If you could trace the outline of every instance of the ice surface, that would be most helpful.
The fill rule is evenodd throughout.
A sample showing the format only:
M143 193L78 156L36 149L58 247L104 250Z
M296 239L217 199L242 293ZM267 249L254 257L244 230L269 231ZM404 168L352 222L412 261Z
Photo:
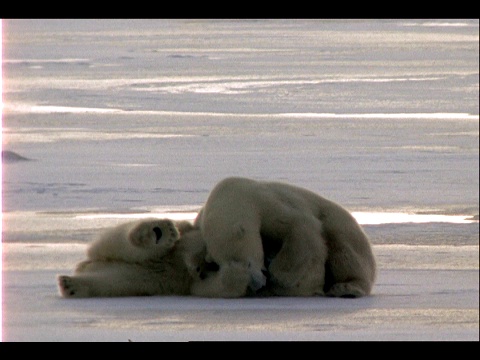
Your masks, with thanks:
M184 20L124 20L3 20L3 101L2 148L31 160L3 164L3 339L8 341L43 340L90 341L227 340L479 340L478 268L479 158L479 20L260 20L256 21ZM84 253L86 244L102 229L134 217L163 216L192 218L216 182L231 175L290 182L308 188L342 204L355 213L372 240L379 263L379 275L373 296L357 300L312 298L214 300L176 297L64 300L57 295L55 274L71 272Z
M418 252L418 246L373 246L381 268L372 296L359 299L303 298L221 299L206 299L191 297L154 297L66 300L59 297L54 279L58 273L71 273L71 263L82 258L85 245L53 244L7 244L5 246L7 268L4 275L6 308L4 316L4 341L124 341L263 340L478 340L479 300L478 245L470 247L445 246L441 247L431 246Z

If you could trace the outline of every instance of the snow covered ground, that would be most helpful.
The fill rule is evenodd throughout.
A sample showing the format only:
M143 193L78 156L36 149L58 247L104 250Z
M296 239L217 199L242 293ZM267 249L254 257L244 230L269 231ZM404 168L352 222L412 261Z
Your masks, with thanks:
M211 299L191 297L142 297L64 300L57 294L55 275L72 273L73 265L84 258L86 244L78 241L64 242L4 242L4 341L165 341L244 340L479 340L479 267L478 224L443 224L443 230L429 224L403 224L365 227L375 243L374 248L379 268L378 278L372 296L359 299L307 298ZM454 238L443 242L434 235L440 232ZM382 240L386 234L397 238L390 243ZM404 233L415 236L412 242Z
M316 340L479 340L479 20L254 20L123 20L3 20L3 101L2 148L29 160L11 156L2 163L3 341ZM232 175L283 181L308 188L349 208L371 237L380 268L373 295L364 299L286 298L218 300L176 297L64 300L57 295L55 275L71 273L76 262L82 259L86 246L99 230L134 217L193 217L217 181Z

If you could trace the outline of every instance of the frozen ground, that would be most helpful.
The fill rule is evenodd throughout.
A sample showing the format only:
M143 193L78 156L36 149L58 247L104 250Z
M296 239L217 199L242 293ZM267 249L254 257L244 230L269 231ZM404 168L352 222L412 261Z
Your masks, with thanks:
M11 238L20 235L18 240L4 243L4 341L161 341L220 340L479 340L479 269L478 222L455 224L442 223L365 225L366 231L370 234L379 266L379 275L372 296L360 299L306 298L206 299L190 297L160 297L66 300L58 296L54 277L59 274L71 274L74 264L83 259L87 240L96 233L96 227L107 220L111 224L125 220L125 214L18 214L5 220L11 223ZM33 227L48 224L50 243L34 232L29 242L19 241L27 236L14 226L27 215ZM181 217L186 213L169 213L162 216ZM76 228L78 234L64 235L70 228Z
M479 20L302 21L96 20L3 20L3 149L17 153L28 160L8 156L2 166L3 341L29 341L286 340L479 340L479 70ZM81 259L87 243L99 230L132 217L157 216L193 217L217 180L233 175L284 181L307 187L353 210L372 240L379 265L379 277L372 296L364 299L287 298L223 300L171 297L65 300L56 293L55 274L72 272L75 263Z

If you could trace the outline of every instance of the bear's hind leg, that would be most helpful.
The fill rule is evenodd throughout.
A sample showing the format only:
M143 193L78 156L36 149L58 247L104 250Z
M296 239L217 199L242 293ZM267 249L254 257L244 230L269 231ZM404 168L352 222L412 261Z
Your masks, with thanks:
M61 295L66 298L105 297L136 296L142 296L158 294L162 294L162 286L161 282L162 278L158 277L155 272L134 264L115 262L103 262L88 261L80 263L77 269L75 275L71 276L62 275L57 277L58 288Z
M90 293L88 284L87 284L77 277L71 276L62 275L57 277L57 281L59 290L61 296L67 298L79 298L90 297Z

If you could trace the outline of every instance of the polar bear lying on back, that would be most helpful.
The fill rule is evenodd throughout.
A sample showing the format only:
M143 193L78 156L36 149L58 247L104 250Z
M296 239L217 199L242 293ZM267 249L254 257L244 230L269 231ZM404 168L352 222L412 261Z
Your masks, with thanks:
M296 296L325 295L339 297L358 297L368 295L374 283L376 270L375 261L368 238L351 214L339 205L305 189L278 182L264 182L241 178L227 178L219 183L211 192L205 205L196 219L195 226L200 229L206 248L208 262L219 264L219 271L194 284L192 289L196 295L215 297L236 297L245 295L249 288L266 294ZM239 280L233 283L222 280L225 273L229 279L232 272L238 273Z
M105 296L162 295L170 294L215 297L239 297L249 295L273 295L302 296L325 295L339 297L358 297L370 294L375 278L375 261L368 238L353 217L341 206L304 189L283 183L258 181L242 178L227 178L219 183L211 192L205 205L199 213L193 226L168 220L143 220L118 226L102 235L89 249L88 260L79 264L75 276L59 276L58 281L61 294L66 297Z
M205 247L197 230L193 229L192 225L185 221L177 222L167 219L143 219L122 224L104 232L90 245L87 251L87 260L78 263L73 276L61 275L57 279L61 295L68 298L93 297L142 296L151 295L189 295L192 282L199 277L205 268L201 268L205 254ZM181 235L182 241L178 241Z

